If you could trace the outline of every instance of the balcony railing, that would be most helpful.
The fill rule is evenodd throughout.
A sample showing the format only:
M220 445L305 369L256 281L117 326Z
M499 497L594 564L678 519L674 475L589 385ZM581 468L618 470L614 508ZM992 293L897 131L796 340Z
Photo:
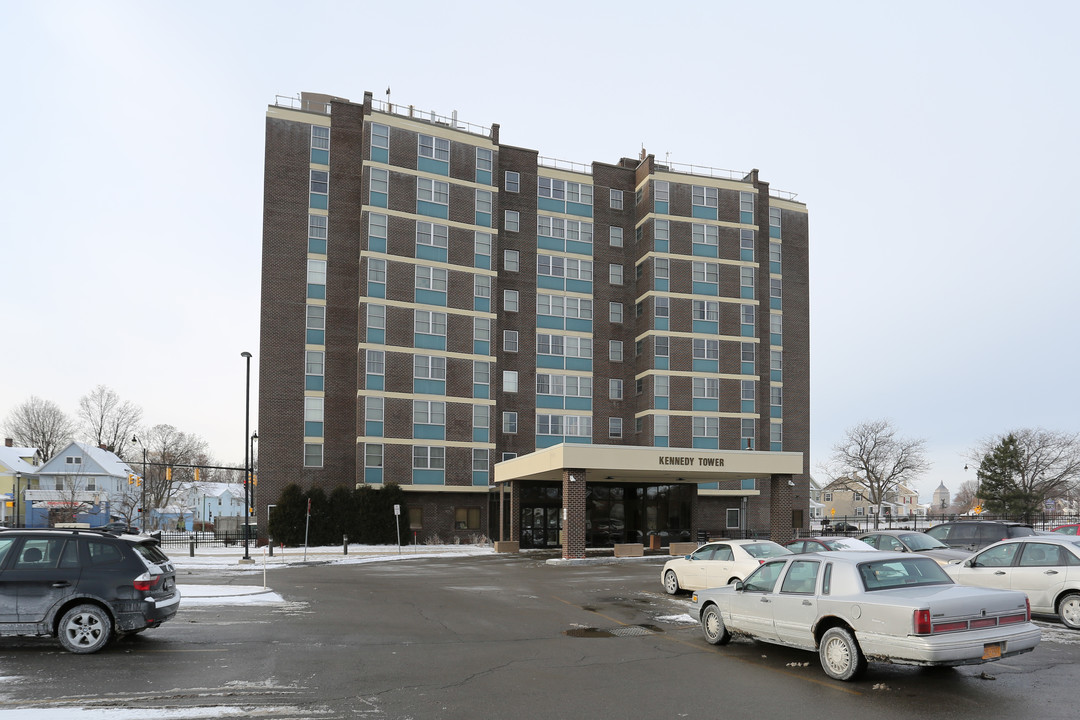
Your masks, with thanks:
M448 127L452 129L491 138L491 131L490 127L481 126L459 120L455 110L449 117L437 114L433 111L418 110L415 106L398 103L393 103L372 99L372 107L380 112L402 116L415 120Z

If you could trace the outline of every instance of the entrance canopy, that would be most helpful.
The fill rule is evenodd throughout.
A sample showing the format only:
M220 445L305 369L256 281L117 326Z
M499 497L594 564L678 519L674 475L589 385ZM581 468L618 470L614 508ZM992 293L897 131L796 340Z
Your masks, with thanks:
M577 469L585 472L587 482L648 482L697 484L726 480L777 475L797 475L803 473L803 457L801 452L775 452L723 450L564 443L498 463L495 467L495 484L519 480L546 481L562 481L564 468Z

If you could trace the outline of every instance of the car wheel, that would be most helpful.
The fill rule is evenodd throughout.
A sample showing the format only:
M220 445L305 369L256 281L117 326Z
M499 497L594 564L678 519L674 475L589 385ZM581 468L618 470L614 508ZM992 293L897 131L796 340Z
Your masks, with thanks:
M1062 623L1071 629L1080 629L1080 594L1074 593L1070 593L1061 598L1057 606L1057 612Z
M730 585L741 580L741 578L733 576L733 577L729 578L727 584L728 585Z
M667 593L671 595L675 595L679 592L680 588L676 573L672 570L668 570L664 576L664 588Z
M702 612L701 623L704 636L707 642L714 645L725 645L731 640L731 635L727 630L718 607L714 605L711 605Z
M59 623L58 632L59 639L64 648L72 653L83 654L93 653L103 648L112 638L112 622L108 613L97 605L83 604L73 607L64 614Z
M826 631L819 646L819 655L821 664L826 674L835 679L845 681L856 679L866 670L866 660L854 636L848 629L841 627L833 627Z

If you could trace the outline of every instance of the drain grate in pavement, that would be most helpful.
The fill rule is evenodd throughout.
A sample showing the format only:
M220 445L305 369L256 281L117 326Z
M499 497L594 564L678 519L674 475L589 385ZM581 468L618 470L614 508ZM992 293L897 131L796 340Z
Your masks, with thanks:
M564 634L570 637L599 638L643 636L654 634L661 630L655 626L637 625L628 625L608 629L592 628L574 628L567 630Z

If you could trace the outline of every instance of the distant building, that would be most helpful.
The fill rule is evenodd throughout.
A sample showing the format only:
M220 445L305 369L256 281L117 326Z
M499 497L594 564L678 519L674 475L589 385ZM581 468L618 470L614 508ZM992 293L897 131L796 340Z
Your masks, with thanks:
M30 527L47 527L53 524L57 516L76 515L76 522L85 522L95 527L107 524L113 515L120 516L125 505L132 505L133 486L129 482L134 472L126 463L113 453L103 448L84 443L72 442L58 452L47 462L38 469L36 488L25 491L25 524Z
M870 502L866 483L863 479L857 478L842 477L829 482L822 490L822 500L826 517L871 517L878 513L878 508ZM880 514L884 517L899 518L926 515L926 508L918 503L918 493L905 485L899 484L889 492L880 507Z
M942 513L947 511L951 503L951 494L943 482L933 491L930 512L933 513Z
M23 491L37 485L37 474L43 461L40 451L36 448L16 447L13 439L7 437L3 446L0 446L0 505L0 525L13 525L16 518L16 492L21 497ZM21 522L23 515L21 510L18 514Z

